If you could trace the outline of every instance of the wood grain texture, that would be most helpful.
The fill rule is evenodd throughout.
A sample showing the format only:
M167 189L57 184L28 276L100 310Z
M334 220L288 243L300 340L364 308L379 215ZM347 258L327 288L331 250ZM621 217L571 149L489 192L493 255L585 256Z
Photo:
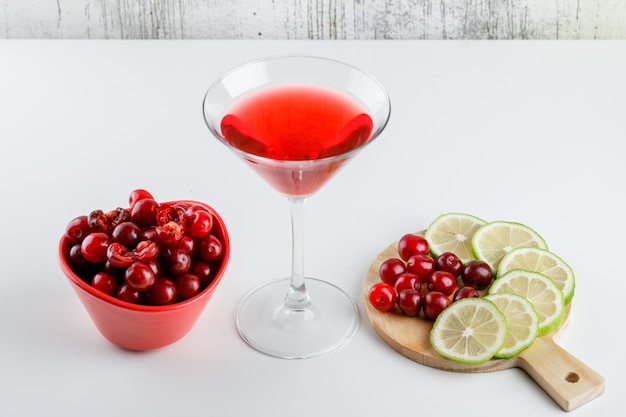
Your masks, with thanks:
M354 39L626 39L626 3L622 0L325 0L0 0L0 38L75 39L310 39L317 40Z

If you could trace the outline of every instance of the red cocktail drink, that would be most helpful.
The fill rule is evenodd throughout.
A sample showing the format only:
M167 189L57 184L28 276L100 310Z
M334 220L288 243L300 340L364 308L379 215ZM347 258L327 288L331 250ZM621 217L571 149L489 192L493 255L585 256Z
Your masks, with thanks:
M328 87L304 84L265 87L251 92L237 100L227 111L221 122L221 130L226 142L241 151L261 158L244 158L256 172L278 191L288 196L304 196L312 194L327 181L348 158L331 159L335 156L348 153L367 142L372 136L372 120L363 105L349 95Z

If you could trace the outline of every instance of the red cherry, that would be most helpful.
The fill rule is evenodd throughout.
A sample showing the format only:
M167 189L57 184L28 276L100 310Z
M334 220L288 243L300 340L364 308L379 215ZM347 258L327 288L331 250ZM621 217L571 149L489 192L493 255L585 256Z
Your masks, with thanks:
M397 299L397 303L400 308L406 316L414 317L418 315L422 305L423 298L421 292L417 290L413 289L405 289L399 293Z
M116 294L116 298L130 303L139 304L142 302L142 293L133 289L124 282L118 289Z
M156 259L160 253L160 248L156 242L146 241L140 241L133 252L137 260L146 263Z
M451 304L451 300L447 296L440 292L436 291L432 291L427 293L424 297L423 304L423 310L424 314L427 318L431 320L435 320L440 313L447 307Z
M94 275L92 282L92 286L102 292L108 295L114 295L117 290L118 286L118 281L114 276L107 274L103 272L99 272Z
M203 286L207 285L211 282L213 278L213 273L212 275L213 268L210 263L200 261L196 260L192 264L188 272L197 276L201 281Z
M424 254L417 254L410 257L407 261L406 267L407 271L418 276L419 281L423 283L427 281L428 277L435 271L435 261L430 255Z
M384 312L388 311L392 309L396 303L397 296L395 291L393 287L389 284L384 282L378 282L372 286L368 292L368 298L373 307L378 310Z
M77 217L69 222L66 227L65 235L70 243L80 243L88 235L93 231L89 224L87 215L83 215L78 217Z
M190 298L196 295L200 292L202 283L199 277L191 273L185 273L175 278L175 282L177 293L177 300L182 301Z
M128 248L134 248L140 240L141 228L132 222L128 221L119 224L115 227L111 233L111 237L113 241L121 244Z
M140 200L145 199L154 199L153 195L149 192L145 190L141 189L136 189L131 192L128 199L129 203L129 207L132 209L135 204Z
M198 259L206 262L210 262L215 261L221 258L223 250L222 245L219 239L213 235L209 233L206 237L197 239L196 244L195 254Z
M192 260L190 255L181 248L166 248L160 257L162 266L164 271L168 272L173 275L179 275L188 272L191 266Z
M181 241L178 246L180 248L186 251L189 255L193 256L195 254L196 242L196 238L190 234L189 233L185 233Z
M177 294L176 290L176 286L172 280L162 277L157 279L151 287L145 292L145 300L148 305L164 305L173 303L176 299Z
M390 258L384 261L383 261L379 268L379 276L383 282L393 286L400 275L407 272L406 266L403 261L397 258Z
M404 290L410 289L415 290L420 290L421 285L417 276L413 274L407 272L400 275L394 284L394 288L397 294L399 294Z
M464 284L475 288L479 290L487 288L491 284L492 278L492 271L490 266L486 262L478 260L474 260L467 263L464 267L461 274L461 278Z
M458 256L451 252L445 252L437 257L435 264L435 269L441 271L445 271L451 273L455 277L459 276L463 267L463 263L458 257Z
M81 253L84 259L93 263L101 263L106 261L107 257L107 249L111 242L111 241L107 233L101 232L94 232L84 238L81 244Z
M442 293L447 296L449 296L453 294L456 288L456 280L454 276L450 273L445 271L435 271L429 276L428 281L428 285L429 291L437 291Z
M119 243L114 242L109 245L107 251L107 259L110 264L111 265L118 268L124 268L130 266L135 260L134 254L130 251L123 245Z
M212 229L213 221L212 215L204 209L198 206L190 206L185 213L186 217L187 229L192 236L199 238L207 236Z
M480 295L476 289L472 287L468 286L464 286L464 287L459 288L455 293L453 297L453 302L465 298L478 298L481 296Z
M398 245L398 252L402 260L406 261L412 256L418 254L429 254L429 245L426 239L421 236L414 234L406 234L399 240Z
M156 278L154 272L150 266L141 262L134 262L125 270L124 277L126 283L133 291L143 291L151 287L154 283Z
M134 223L143 228L152 226L156 226L157 222L157 215L159 204L156 200L149 198L145 198L136 202L133 206L131 210L131 218Z
M81 268L89 265L89 262L83 257L80 242L71 246L68 253L68 260L72 267Z

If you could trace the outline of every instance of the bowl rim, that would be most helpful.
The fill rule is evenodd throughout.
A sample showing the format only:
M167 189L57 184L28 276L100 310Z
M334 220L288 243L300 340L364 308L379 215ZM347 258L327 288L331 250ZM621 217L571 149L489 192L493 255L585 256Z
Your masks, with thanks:
M221 240L223 249L222 256L218 269L212 281L198 294L186 300L169 304L158 306L131 303L124 301L102 292L96 289L77 275L71 268L66 258L66 253L69 243L64 233L60 238L58 246L58 262L61 269L69 280L83 291L93 297L112 305L128 310L147 312L167 312L182 309L203 299L215 289L221 280L224 273L228 265L230 257L230 238L225 224L222 218L213 207L203 202L185 199L185 200L166 201L159 204L176 204L183 203L193 205L199 205L207 209L212 215L216 221L213 226L218 225L222 236Z

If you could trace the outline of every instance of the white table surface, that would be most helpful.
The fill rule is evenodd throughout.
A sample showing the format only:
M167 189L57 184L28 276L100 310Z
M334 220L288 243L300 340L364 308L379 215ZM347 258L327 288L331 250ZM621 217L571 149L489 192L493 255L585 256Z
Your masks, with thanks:
M367 322L363 307L363 280L370 263L383 248L406 232L423 229L439 214L451 211L469 212L487 220L503 219L526 223L542 234L552 250L568 261L576 273L577 287L570 323L559 344L606 378L606 393L571 413L580 416L617 416L624 390L624 252L625 222L626 42L378 42L205 41L0 41L0 220L0 416L336 416L462 415L498 416L561 415L565 413L519 368L486 374L460 374L431 369L404 358L379 339ZM357 335L341 350L316 359L295 361L272 358L254 351L239 338L234 322L235 309L242 296L255 285L289 274L290 228L287 203L209 134L201 116L201 100L209 84L226 70L253 58L287 52L307 53L341 59L373 74L386 86L392 101L392 116L386 131L306 204L306 275L330 280L350 293L360 306L361 322ZM202 199L220 211L229 227L232 244L231 262L220 287L189 335L173 345L154 352L134 353L116 348L99 335L56 263L56 244L69 219L97 208L108 209L124 205L132 188L148 188L159 200Z

